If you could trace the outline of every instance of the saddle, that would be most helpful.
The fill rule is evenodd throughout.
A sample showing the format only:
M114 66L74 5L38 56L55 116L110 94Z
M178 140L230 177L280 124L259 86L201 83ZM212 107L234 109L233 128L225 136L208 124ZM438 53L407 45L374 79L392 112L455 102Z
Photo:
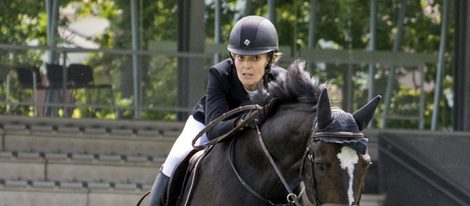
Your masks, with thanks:
M208 124L204 129L199 132L193 140L192 144L194 148L176 168L170 180L168 189L167 190L167 201L167 206L179 205L183 202L185 188L193 181L194 176L192 175L196 170L197 162L201 160L206 154L210 152L214 145L230 136L233 133L237 131L246 126L245 124L241 124L237 126L227 133L216 138L211 140L203 145L196 145L196 141L205 133L215 125L219 122L232 115L242 111L249 110L255 110L254 112L250 112L244 120L247 122L250 122L255 119L263 108L258 105L245 105L231 110L223 114Z
M203 150L192 150L180 164L176 168L170 180L167 192L167 206L180 205L183 197L186 186L191 182L194 177L191 175L196 168L196 163L201 159L202 159L205 153L211 149L205 149Z

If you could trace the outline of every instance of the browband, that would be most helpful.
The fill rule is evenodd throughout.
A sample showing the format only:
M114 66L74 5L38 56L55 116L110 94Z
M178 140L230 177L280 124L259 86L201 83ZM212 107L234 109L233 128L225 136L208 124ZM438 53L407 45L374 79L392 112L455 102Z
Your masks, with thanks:
M316 132L313 134L313 138L326 137L334 137L351 138L363 138L364 136L365 135L361 132L353 133L355 132Z

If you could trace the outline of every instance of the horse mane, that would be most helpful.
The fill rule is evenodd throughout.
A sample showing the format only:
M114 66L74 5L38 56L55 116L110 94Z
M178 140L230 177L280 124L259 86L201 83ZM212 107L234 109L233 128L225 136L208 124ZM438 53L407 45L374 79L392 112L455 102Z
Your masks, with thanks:
M311 77L310 72L304 71L305 61L301 60L296 60L290 64L285 75L280 75L277 80L268 84L268 89L264 89L262 92L258 92L254 97L253 102L265 107L265 117L269 116L280 104L301 103L306 105L311 108L317 104L321 92L325 85L320 83L317 77Z

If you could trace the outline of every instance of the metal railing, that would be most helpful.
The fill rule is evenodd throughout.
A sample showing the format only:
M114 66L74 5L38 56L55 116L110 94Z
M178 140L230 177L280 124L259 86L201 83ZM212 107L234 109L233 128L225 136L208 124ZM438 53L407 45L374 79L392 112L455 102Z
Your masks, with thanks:
M426 54L418 53L413 54L401 52L377 51L355 50L331 50L309 49L299 49L298 56L293 57L288 47L280 47L286 50L285 55L280 62L285 68L292 61L297 58L305 59L309 65L316 64L326 64L336 67L342 67L351 71L344 73L345 77L342 79L351 80L354 76L357 68L366 69L368 64L375 64L377 68L376 71L383 70L389 70L393 67L400 66L403 68L417 68L421 74L419 82L424 83L424 71L425 65L433 65L437 64L437 58L436 54ZM153 42L149 51L137 50L139 51L120 49L93 49L71 48L61 48L42 46L32 46L10 45L0 44L0 51L14 52L35 51L54 51L62 56L60 64L66 65L68 62L68 56L72 54L84 53L87 54L103 54L110 55L117 59L135 54L149 58L161 57L165 59L190 58L202 58L206 60L205 67L208 68L213 64L214 53L227 55L224 45L216 45L208 44L204 53L176 52L176 42ZM105 109L116 111L133 110L138 109L143 111L162 112L191 112L192 105L185 107L181 107L173 105L161 105L155 104L137 105L132 102L124 105L119 104L119 98L117 105L85 103L80 104L63 102L46 102L44 106L67 108L73 108L77 107L82 108ZM413 116L396 114L386 116L382 116L384 122L389 119L409 120L418 121L420 130L424 128L424 90L420 87L419 104L419 111ZM349 89L343 95L342 100L347 108L353 109L354 100L358 97L351 94L354 91L352 82L343 82L342 86ZM7 99L0 101L0 104L7 105L29 105L31 102L20 101L12 102ZM377 88L368 87L369 93L378 93ZM119 79L112 79L115 88L119 87ZM13 66L11 62L0 62L2 64ZM202 87L205 85L191 85L197 87ZM314 73L315 76L321 76L320 73ZM150 69L158 70L161 68L151 68ZM329 70L322 70L325 74ZM329 79L323 79L324 82ZM354 68L350 66L354 64Z

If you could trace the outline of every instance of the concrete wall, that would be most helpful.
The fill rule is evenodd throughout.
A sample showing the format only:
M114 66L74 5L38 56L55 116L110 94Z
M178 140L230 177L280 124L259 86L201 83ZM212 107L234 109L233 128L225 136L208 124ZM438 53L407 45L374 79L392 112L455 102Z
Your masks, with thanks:
M410 205L470 205L470 178L467 177L470 172L470 133L433 132L419 131L391 130L383 131L378 134L378 139L380 179L380 192L386 195L385 205L399 205L403 206Z
M71 189L67 190L35 188L12 188L8 189L0 188L0 205L5 206L17 206L21 205L36 206L62 206L66 205L81 206L103 206L107 205L112 206L126 206L135 205L143 192L135 191L101 191L78 189ZM149 202L144 201L142 205L147 205Z

